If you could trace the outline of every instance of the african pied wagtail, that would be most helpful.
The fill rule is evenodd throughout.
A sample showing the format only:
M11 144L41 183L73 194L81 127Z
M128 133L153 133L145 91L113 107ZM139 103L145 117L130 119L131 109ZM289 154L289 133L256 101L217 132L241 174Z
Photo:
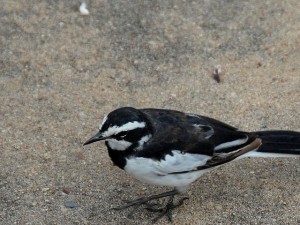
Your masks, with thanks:
M189 185L206 172L230 161L247 157L271 157L300 156L300 132L290 131L276 131L244 132L224 123L208 117L171 110L157 109L137 109L129 107L115 109L104 118L97 134L83 144L86 145L97 141L104 140L110 157L114 164L141 181L152 184L175 187L174 190L160 194L137 199L115 209L123 209L133 206L138 207L145 204L148 210L159 213L155 221L166 214L171 221L171 214L172 210L183 203L186 198L181 199L177 204L172 203L174 196L185 191ZM159 208L153 208L146 202L156 199L169 196L169 200L165 207Z

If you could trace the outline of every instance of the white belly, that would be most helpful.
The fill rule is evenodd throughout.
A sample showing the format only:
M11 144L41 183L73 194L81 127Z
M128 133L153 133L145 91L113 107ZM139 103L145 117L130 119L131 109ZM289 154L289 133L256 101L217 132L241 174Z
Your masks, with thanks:
M189 171L194 169L205 164L210 157L205 155L190 154L186 153L182 153L178 151L173 151L173 155L167 155L164 160L154 160L150 158L136 157L138 158L128 158L126 161L125 171L127 172L139 180L146 183L158 185L176 187L180 189L180 187L186 187L197 179L206 172L209 170L194 171L190 172L183 172L185 171Z

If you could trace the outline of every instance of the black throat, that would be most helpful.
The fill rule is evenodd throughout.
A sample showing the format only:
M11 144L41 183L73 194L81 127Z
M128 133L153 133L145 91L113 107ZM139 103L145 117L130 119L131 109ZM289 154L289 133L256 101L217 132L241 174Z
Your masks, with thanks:
M107 147L108 151L108 153L111 159L115 165L122 169L126 166L126 158L130 157L129 156L134 154L134 148L138 147L135 145L134 144L127 149L125 150L114 150L109 146L107 140L105 143Z

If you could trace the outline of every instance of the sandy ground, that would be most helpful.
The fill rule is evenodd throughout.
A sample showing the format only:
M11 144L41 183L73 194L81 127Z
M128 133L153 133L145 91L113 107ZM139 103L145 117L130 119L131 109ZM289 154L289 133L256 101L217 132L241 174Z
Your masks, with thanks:
M298 0L241 1L237 0L165 1L117 1L93 0L87 1L90 16L82 16L78 11L79 1L62 1L13 0L1 2L0 13L0 125L1 129L0 144L0 224L148 224L153 214L139 209L131 219L127 217L129 210L121 212L110 211L111 207L122 204L122 199L131 199L168 190L166 187L155 187L140 183L112 165L103 144L99 143L83 148L82 143L94 133L102 117L113 109L122 106L169 108L206 115L226 122L245 130L287 129L299 131L300 91L300 4ZM190 197L189 201L174 213L174 224L300 224L300 158L284 159L247 159L232 163L205 175L192 185L186 195ZM220 64L222 70L221 84L212 79L213 67ZM78 207L68 208L64 205L67 200L79 203ZM170 224L164 218L159 224Z

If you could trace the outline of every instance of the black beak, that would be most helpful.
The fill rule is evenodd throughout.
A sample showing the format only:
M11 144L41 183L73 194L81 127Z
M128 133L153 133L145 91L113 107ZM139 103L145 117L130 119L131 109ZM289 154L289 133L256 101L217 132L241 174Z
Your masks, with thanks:
M83 145L87 145L92 143L95 142L100 141L105 139L106 138L102 136L102 133L98 132L98 133L85 142Z

